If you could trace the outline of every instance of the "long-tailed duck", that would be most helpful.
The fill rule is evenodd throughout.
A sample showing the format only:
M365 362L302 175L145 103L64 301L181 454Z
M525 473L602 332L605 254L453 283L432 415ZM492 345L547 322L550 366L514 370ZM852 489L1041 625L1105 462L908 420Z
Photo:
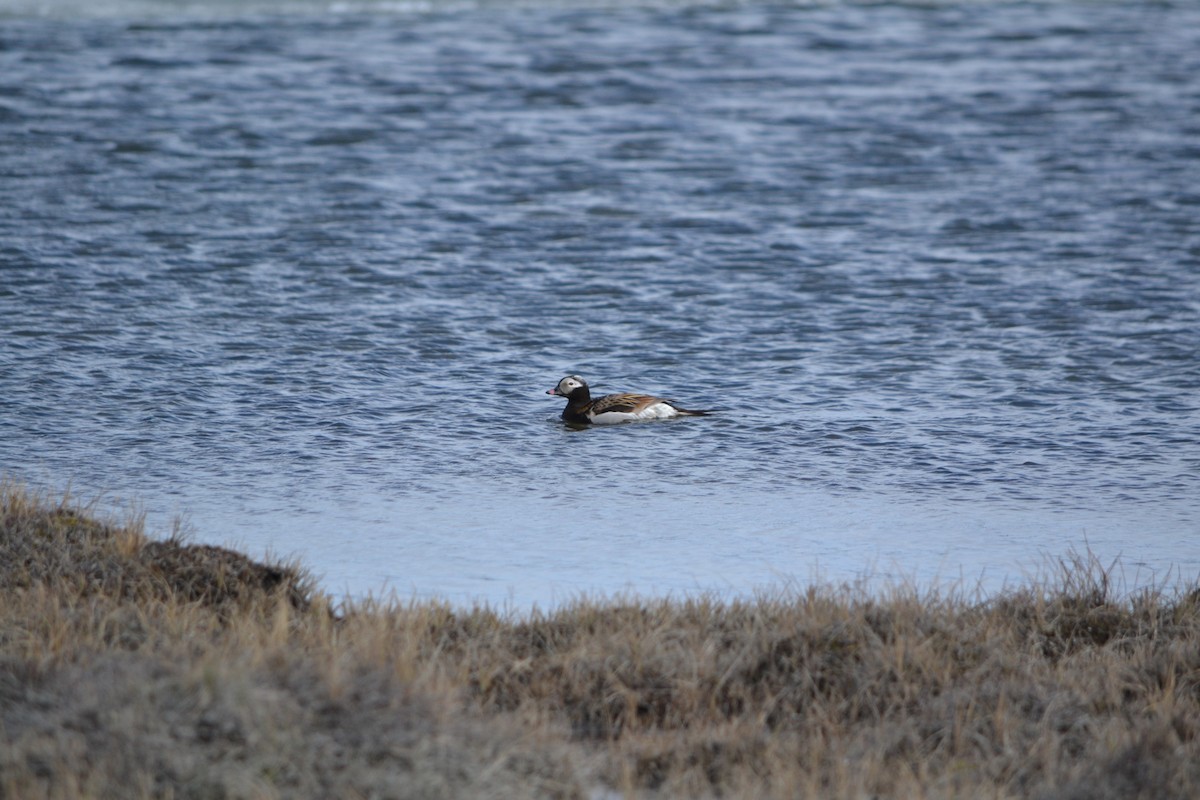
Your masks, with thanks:
M662 398L638 393L618 393L605 395L592 400L587 382L575 374L562 378L557 386L545 393L567 398L567 405L562 414L562 420L572 424L609 424L638 421L673 418L683 416L703 416L711 411L683 409Z

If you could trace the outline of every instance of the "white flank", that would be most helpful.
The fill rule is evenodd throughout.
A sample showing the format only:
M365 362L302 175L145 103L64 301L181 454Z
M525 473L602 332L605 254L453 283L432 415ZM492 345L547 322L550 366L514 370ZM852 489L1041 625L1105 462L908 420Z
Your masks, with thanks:
M608 411L590 417L593 424L614 424L628 422L673 418L679 416L677 409L665 402L659 402L633 413Z

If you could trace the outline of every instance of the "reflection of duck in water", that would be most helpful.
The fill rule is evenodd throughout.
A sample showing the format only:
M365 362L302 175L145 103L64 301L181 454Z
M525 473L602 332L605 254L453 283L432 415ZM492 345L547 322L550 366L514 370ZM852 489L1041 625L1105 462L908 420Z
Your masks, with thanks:
M548 390L547 394L565 397L569 401L561 416L565 422L576 424L608 424L659 419L668 419L683 416L699 416L712 413L708 411L683 409L660 397L634 393L618 393L605 395L593 400L587 383L579 376L572 375L563 378L554 389Z

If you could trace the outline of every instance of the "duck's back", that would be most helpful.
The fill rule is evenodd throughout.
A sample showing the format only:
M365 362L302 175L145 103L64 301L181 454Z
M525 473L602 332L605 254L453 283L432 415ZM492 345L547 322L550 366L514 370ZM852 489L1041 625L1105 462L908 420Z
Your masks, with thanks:
M603 396L595 400L587 413L593 424L610 424L623 422L662 419L669 419L681 416L695 416L704 415L709 412L683 409L660 397L634 393L618 393Z

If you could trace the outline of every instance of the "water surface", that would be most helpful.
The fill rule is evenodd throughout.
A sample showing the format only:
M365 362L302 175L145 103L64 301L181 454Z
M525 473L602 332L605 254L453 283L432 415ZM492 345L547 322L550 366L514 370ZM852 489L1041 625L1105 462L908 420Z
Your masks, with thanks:
M996 587L1024 579L1046 559L1089 547L1138 583L1200 572L1200 8L1190 4L707 5L491 5L424 11L393 5L150 3L0 7L0 473L144 508L157 531L183 513L198 539L300 557L333 589L543 606L582 593L752 592L769 586L878 575ZM564 428L546 391L568 372L583 374L597 391L644 390L724 412L712 418L581 431Z

